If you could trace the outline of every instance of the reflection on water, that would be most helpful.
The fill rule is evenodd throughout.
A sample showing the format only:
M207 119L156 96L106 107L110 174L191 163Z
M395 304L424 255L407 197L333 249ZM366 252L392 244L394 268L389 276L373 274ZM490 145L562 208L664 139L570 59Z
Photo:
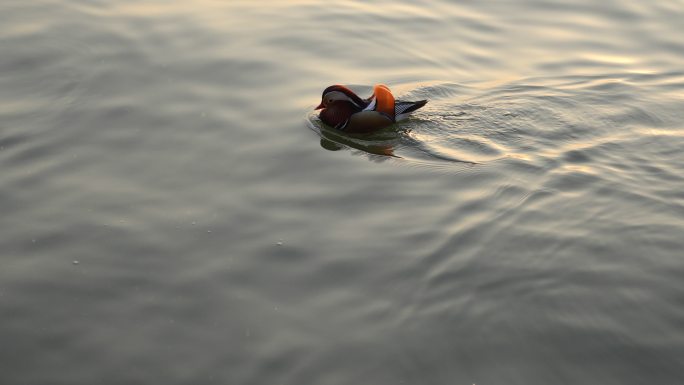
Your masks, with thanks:
M310 114L307 118L308 125L313 131L318 133L321 137L320 143L322 148L332 151L338 151L347 148L356 149L369 154L393 157L397 157L394 153L396 147L400 145L400 137L401 133L396 130L396 126L385 129L369 134L348 134L327 126L320 121L314 114Z
M381 1L214 2L8 1L0 3L0 253L0 384L184 383L385 384L677 384L684 376L683 290L684 149L684 7L680 0L577 2L527 0L515 2ZM386 83L402 98L431 101L410 119L371 135L349 136L325 127L311 111L326 84L345 83L367 95L371 84Z

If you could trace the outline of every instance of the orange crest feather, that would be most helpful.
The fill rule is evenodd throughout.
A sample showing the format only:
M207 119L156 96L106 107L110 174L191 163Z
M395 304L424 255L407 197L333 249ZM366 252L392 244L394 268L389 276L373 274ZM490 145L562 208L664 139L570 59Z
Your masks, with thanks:
M383 113L387 114L393 118L395 113L395 100L391 92L388 87L382 84L378 84L374 86L374 93L376 100L377 105L376 110Z

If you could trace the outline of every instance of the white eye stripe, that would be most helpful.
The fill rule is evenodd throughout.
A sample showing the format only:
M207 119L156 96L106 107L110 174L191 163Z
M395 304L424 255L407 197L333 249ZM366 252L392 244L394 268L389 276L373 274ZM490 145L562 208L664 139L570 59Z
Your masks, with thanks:
M358 108L362 108L366 103L359 104L360 102L356 99L349 95L343 92L339 91L331 91L322 96L327 103L331 103L337 101L346 101L351 103Z
M362 106L359 106L352 98L347 97L348 101L349 101L357 107L361 108L360 107Z

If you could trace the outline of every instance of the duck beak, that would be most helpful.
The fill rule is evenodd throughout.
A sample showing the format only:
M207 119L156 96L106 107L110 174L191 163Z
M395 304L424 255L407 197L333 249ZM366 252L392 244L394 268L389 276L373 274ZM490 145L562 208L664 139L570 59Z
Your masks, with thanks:
M323 101L313 110L317 110L321 109L325 107Z

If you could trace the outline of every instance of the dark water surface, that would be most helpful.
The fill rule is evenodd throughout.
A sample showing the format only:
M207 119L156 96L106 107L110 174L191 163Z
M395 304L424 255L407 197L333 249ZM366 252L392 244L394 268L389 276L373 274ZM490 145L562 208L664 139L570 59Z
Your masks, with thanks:
M684 2L680 0L402 2L310 1L2 1L0 11L0 384L602 384L682 384L684 375ZM387 83L401 98L431 99L411 120L369 137L343 137L323 127L311 111L326 85L345 83L366 95L374 83Z

